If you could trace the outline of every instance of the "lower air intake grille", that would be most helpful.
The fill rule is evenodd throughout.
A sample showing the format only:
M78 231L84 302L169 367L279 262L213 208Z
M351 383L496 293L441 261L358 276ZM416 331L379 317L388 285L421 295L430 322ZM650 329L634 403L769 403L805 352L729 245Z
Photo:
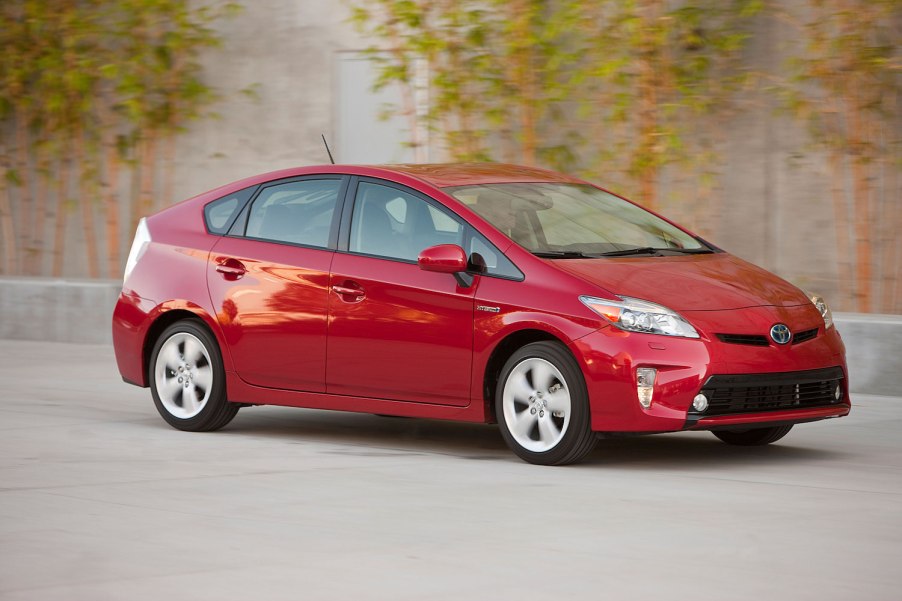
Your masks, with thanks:
M842 369L838 367L809 371L769 374L737 375L719 375L711 376L700 390L709 400L709 406L705 411L700 413L690 409L690 415L706 416L775 411L803 408L825 407L838 404L844 396L842 382L844 378ZM838 387L839 399L835 398Z

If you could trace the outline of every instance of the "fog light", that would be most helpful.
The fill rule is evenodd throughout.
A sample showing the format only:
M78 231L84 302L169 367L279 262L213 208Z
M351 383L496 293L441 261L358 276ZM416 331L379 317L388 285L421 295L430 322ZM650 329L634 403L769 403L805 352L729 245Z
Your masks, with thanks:
M692 404L693 408L698 412L702 412L706 410L708 406L708 400L704 394L699 394L694 397Z
M656 377L656 369L652 368L638 368L636 371L638 396L641 406L645 408L649 408L651 404L653 395L654 385Z
M837 384L834 391L834 397L837 402L841 399L842 395L842 391L841 386L838 382Z

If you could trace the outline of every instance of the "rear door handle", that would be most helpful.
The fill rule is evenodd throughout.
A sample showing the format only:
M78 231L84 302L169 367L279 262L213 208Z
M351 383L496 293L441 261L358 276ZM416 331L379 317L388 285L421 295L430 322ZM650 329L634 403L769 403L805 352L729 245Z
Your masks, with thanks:
M333 285L331 288L333 292L341 296L348 296L361 301L365 294L364 290L345 286Z
M216 271L223 275L224 279L229 280L235 280L239 279L245 275L247 271L246 267L238 260L229 258L216 266Z

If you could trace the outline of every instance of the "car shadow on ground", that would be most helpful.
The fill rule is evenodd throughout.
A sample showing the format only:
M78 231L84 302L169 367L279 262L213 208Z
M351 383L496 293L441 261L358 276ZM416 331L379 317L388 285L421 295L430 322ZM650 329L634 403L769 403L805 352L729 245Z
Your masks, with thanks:
M496 425L380 416L367 414L272 407L245 408L222 433L237 436L254 436L300 444L307 442L332 443L343 447L324 451L331 454L370 456L431 455L439 454L473 460L520 461L505 445ZM660 469L700 470L717 467L839 460L848 456L841 450L814 445L807 436L804 442L793 442L794 431L778 443L762 447L738 447L724 444L707 432L700 432L605 438L599 441L594 451L581 465Z

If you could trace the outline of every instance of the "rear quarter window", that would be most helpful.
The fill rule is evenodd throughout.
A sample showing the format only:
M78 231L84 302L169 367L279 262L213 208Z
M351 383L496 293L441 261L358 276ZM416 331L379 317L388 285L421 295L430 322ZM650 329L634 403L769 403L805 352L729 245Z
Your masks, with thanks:
M229 195L213 201L204 206L204 218L207 231L212 234L221 235L225 235L237 215L247 201L256 189L256 185L238 191Z

